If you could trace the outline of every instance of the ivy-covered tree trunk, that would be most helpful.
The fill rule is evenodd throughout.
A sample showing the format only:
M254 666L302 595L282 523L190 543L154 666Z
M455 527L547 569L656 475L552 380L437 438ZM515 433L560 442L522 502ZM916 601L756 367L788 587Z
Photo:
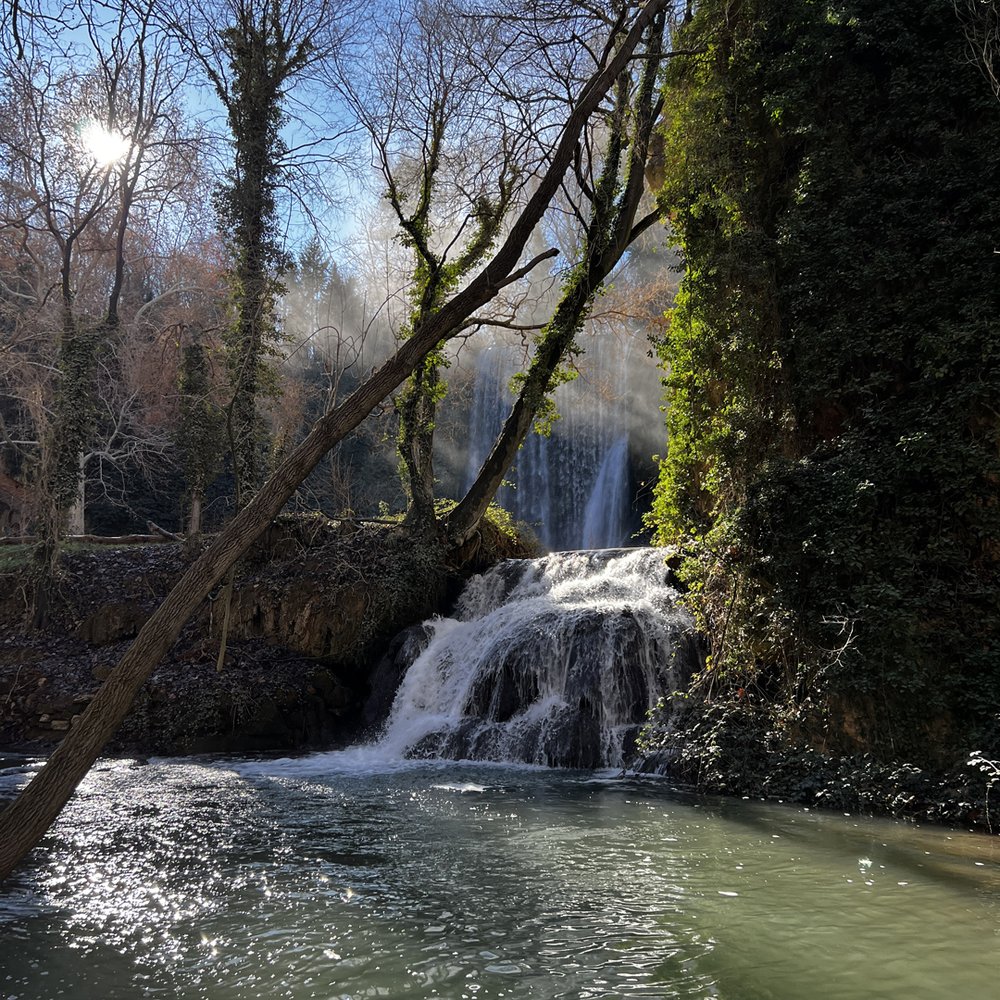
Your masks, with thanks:
M202 505L206 489L215 476L222 453L223 417L211 400L211 386L204 346L196 343L184 347L178 388L180 396L180 419L177 437L177 445L185 477L188 507L186 534L186 547L190 556L198 551L201 531Z
M64 533L84 534L84 456L92 444L95 420L95 384L98 356L102 340L100 328L88 328L78 322L68 306L65 311L59 355L59 380L54 407L54 416L49 448L51 467L48 478L48 492L52 499L55 517L46 534L53 546Z
M92 442L95 423L95 385L98 357L103 341L103 327L80 321L74 312L72 284L73 239L68 239L63 246L61 324L59 346L59 372L52 421L43 453L41 474L42 494L41 541L35 554L35 577L32 618L34 628L44 627L48 613L49 595L54 582L63 537L68 533L82 534L85 530L85 455Z
M283 176L287 148L282 138L284 92L290 81L308 65L315 52L314 37L322 25L310 24L298 4L287 11L272 0L242 0L231 7L233 22L218 33L218 38L231 72L228 78L206 57L203 63L226 110L234 149L234 163L215 193L216 207L232 259L230 279L235 317L226 339L230 388L229 431L239 502L244 504L263 481L266 437L259 410L260 399L278 391L271 363L278 341L276 301L282 290L281 275L290 263L278 235L276 194Z
M395 404L400 421L399 451L409 503L406 522L416 531L429 530L435 521L435 481L433 457L434 430L438 404L442 391L439 357L432 356L423 361L408 381Z
M404 212L402 195L391 175L387 172L390 183L390 200L396 210L405 243L415 252L413 307L409 328L414 330L429 320L462 278L483 261L497 237L512 196L511 176L501 175L496 198L481 197L475 209L476 228L455 258L431 249L433 194L440 165L439 153L447 125L445 105L436 105L437 116L429 125L431 139L420 182L421 194L414 212ZM436 529L433 445L438 406L447 391L441 372L448 365L441 344L429 354L414 371L396 400L399 423L398 445L405 486L409 501L405 523L415 532L430 532Z
M66 532L69 536L86 534L86 457L81 454L78 458L78 488L76 498L68 510L66 518Z
M656 83L663 60L664 15L653 22L643 47L644 63L638 86L633 93L629 74L622 75L616 88L614 106L608 122L608 136L601 173L591 197L591 212L580 259L564 283L562 300L540 334L536 350L512 408L490 452L467 493L446 518L447 535L455 546L462 545L473 535L514 462L518 451L536 421L543 432L551 418L551 394L561 381L560 366L576 350L574 342L587 317L595 297L632 242L659 218L655 211L636 224L636 216L645 187L645 170L652 136L660 108Z

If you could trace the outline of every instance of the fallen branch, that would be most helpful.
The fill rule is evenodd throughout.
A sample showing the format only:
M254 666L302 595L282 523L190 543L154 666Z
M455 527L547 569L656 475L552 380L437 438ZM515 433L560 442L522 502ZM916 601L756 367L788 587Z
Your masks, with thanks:
M176 533L167 530L155 524L154 522L147 520L146 525L148 531L152 534L161 536L166 540L177 542L185 542L185 537Z
M139 544L156 544L172 541L183 541L182 537L169 532L163 529L157 529L157 534L132 534L117 536L102 536L90 534L72 535L64 536L62 541L66 543L80 543L109 546ZM34 536L9 536L0 538L0 546L9 545L32 545L39 544L41 540Z

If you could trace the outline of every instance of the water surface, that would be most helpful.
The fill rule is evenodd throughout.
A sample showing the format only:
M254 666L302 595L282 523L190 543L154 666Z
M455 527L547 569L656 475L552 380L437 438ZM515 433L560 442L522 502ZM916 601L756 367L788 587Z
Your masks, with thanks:
M694 799L658 780L621 780L609 775L449 763L386 765L355 751L283 761L107 761L90 775L33 862L0 896L0 998L46 1000L61 996L130 998L510 998L715 997L727 1000L942 1000L995 1000L1000 982L1000 839L761 803ZM0 771L0 795L26 780L26 767Z

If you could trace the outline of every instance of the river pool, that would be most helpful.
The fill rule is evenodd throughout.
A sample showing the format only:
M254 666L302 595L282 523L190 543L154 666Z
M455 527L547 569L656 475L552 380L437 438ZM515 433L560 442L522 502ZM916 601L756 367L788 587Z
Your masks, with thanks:
M387 998L723 998L727 1000L996 1000L1000 995L1000 838L760 802L695 798L659 779L619 779L615 775L451 763L387 764L352 751L284 760L105 761L90 774L35 858L0 894L0 999L9 1000L169 998L175 1000ZM0 774L0 795L8 796L37 765L9 760Z

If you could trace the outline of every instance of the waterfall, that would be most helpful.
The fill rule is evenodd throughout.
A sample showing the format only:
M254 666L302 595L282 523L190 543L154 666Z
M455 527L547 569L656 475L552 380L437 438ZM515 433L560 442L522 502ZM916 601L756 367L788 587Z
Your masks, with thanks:
M629 440L627 434L622 434L608 449L599 469L585 509L583 528L583 547L588 548L607 548L622 544L625 540L622 536L623 526L627 521L629 502Z
M452 617L425 623L426 645L405 672L377 747L381 758L420 757L468 758L578 767L622 766L626 761L648 710L664 694L681 687L696 665L697 652L690 615L676 604L677 593L661 549L620 549L555 553L539 560L510 560L469 581Z
M513 399L507 385L518 366L516 350L511 346L496 343L480 354L477 362L470 421L466 490L473 483L507 417ZM554 529L555 520L552 516L552 493L550 487L550 438L530 434L519 451L514 468L508 474L508 480L516 480L516 486L507 485L498 492L496 501L520 519L534 527L542 544L548 549L561 547L562 539Z
M500 490L497 502L534 528L543 545L551 550L624 545L636 526L633 522L630 467L632 406L645 415L657 409L660 388L644 351L633 349L639 334L628 337L589 337L578 379L558 387L553 396L559 416L549 437L530 433L507 477L513 485ZM474 480L511 407L510 378L524 365L521 345L498 338L476 357L468 422L466 489ZM645 449L645 441L634 449L639 454Z

